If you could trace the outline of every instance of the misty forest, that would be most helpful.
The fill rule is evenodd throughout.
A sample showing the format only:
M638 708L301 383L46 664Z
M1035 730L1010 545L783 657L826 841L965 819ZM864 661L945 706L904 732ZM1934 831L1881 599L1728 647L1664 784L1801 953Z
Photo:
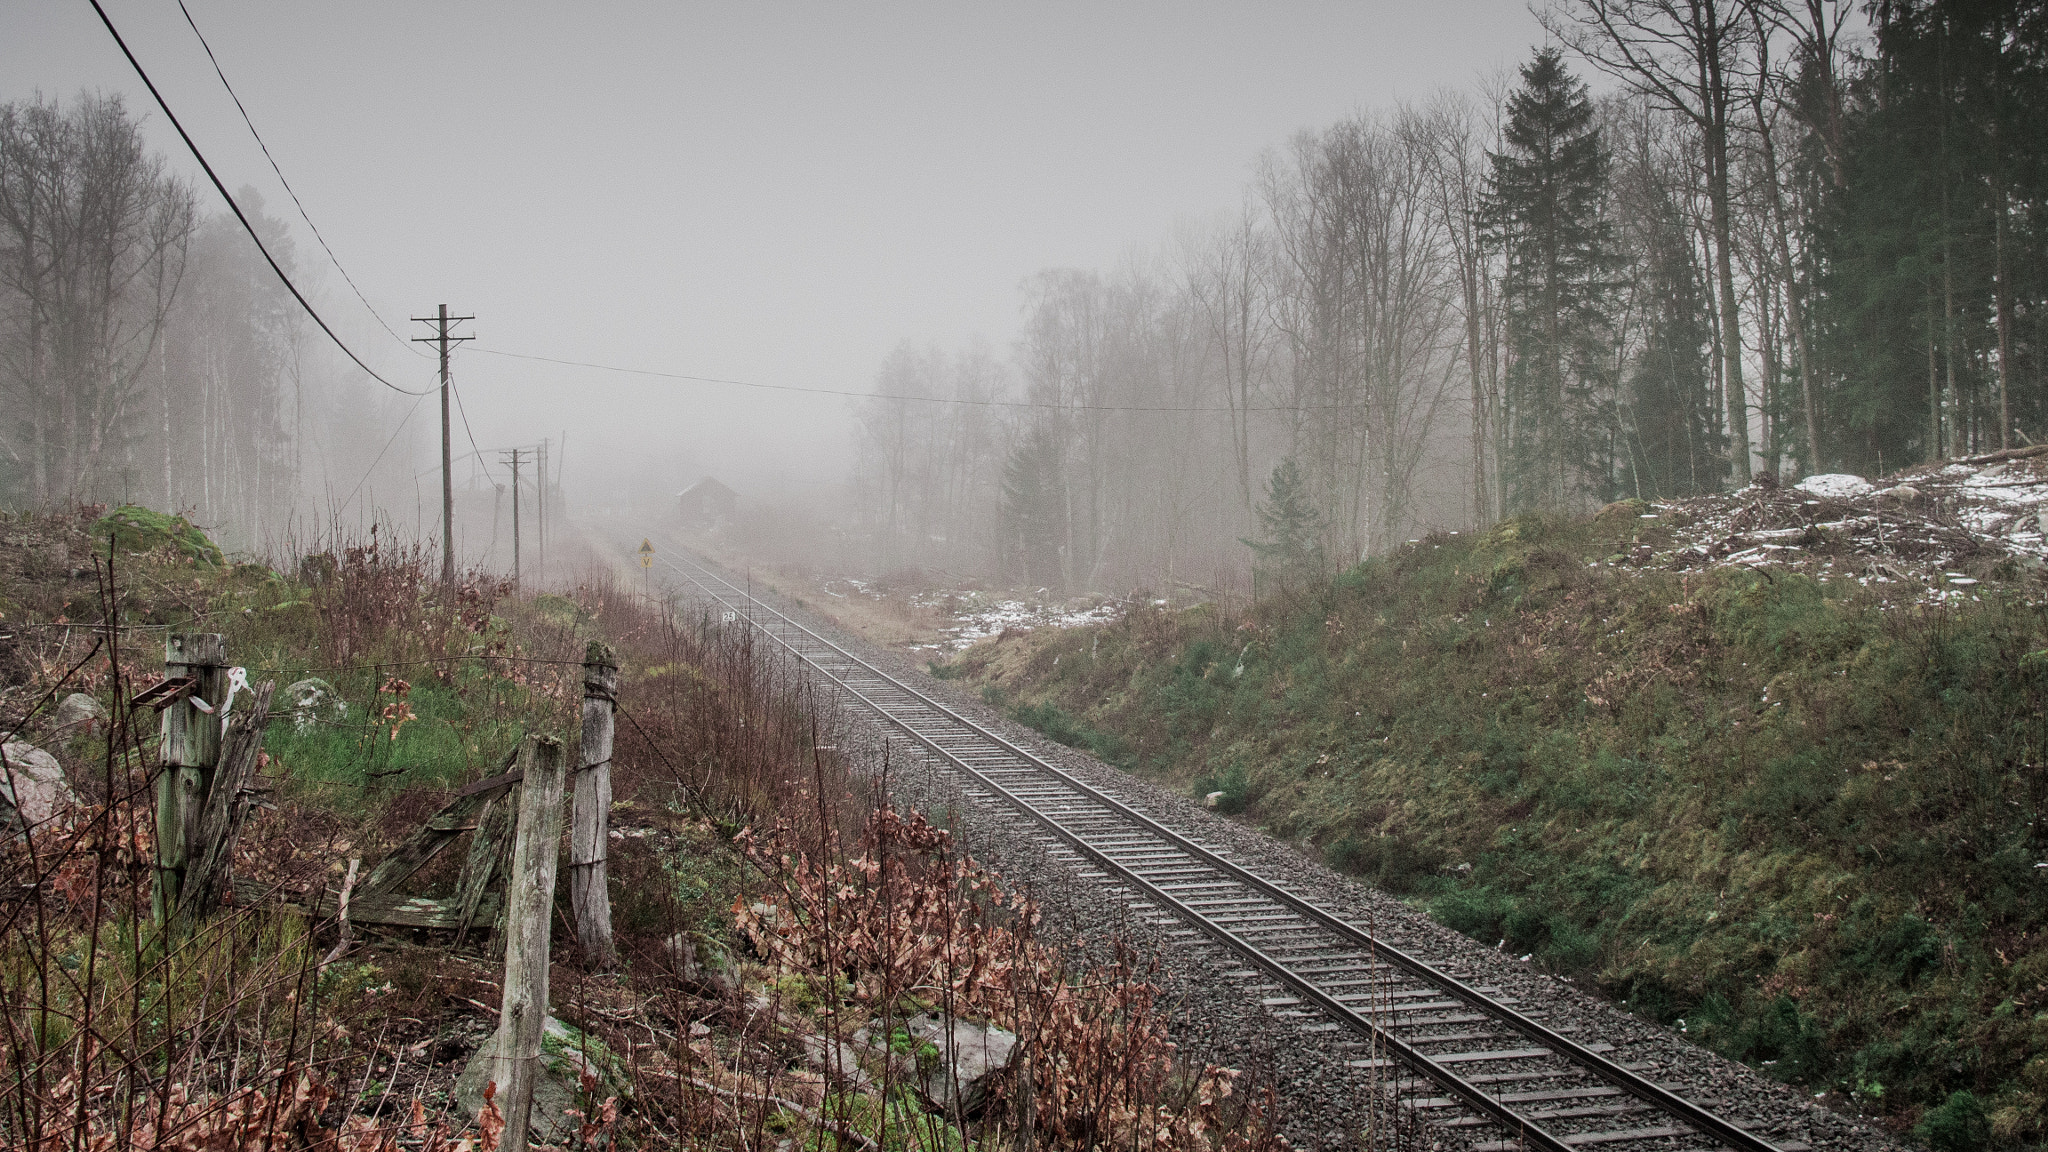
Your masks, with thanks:
M1478 529L1524 511L1585 511L1626 496L1654 501L1746 486L1757 474L1868 473L2030 443L2048 414L2041 239L2028 217L2041 179L2044 52L2036 14L2022 5L1871 4L1867 39L1843 34L1857 13L1841 4L1658 5L1597 1L1548 13L1556 42L1495 83L1362 113L1273 145L1237 207L1144 248L1114 270L1046 270L1022 285L1023 332L1012 350L900 347L877 373L878 395L956 398L954 406L877 398L863 409L856 509L884 555L1077 590L1200 582L1241 563L1275 498L1316 525L1314 542L1332 562L1351 562L1436 529ZM1013 397L1032 407L995 411L979 403ZM1610 80L1596 99L1582 75Z
M1434 4L1357 11L1198 3L1136 33L1121 5L917 16L903 69L902 11L478 13L473 44L436 41L433 73L360 13L92 0L0 16L0 1147L75 1152L2048 1150L2048 0L1541 0L1477 28L1513 54L1426 85L1383 86L1361 65L1335 103L1286 72L1370 23L1360 61L1423 54L1458 36ZM1140 197L1108 245L1035 232L1034 200L1077 236L1101 224L1056 149L1129 152L1095 182L1139 186L1150 166L1203 191L1195 211ZM1172 50L1227 102L1161 118L1101 106L1089 72L1122 57L1134 93L1164 76L1139 56ZM436 100L417 168L348 159L364 122ZM1315 119L1248 148L1220 107L1314 91ZM381 307L385 283L445 261L491 302ZM1167 145L1191 137L1235 186L1219 203ZM674 51L650 103L624 96L642 53ZM977 186L1016 236L950 215ZM853 273L819 230L878 236ZM982 333L958 324L980 291L1010 324ZM851 367L806 379L806 347Z

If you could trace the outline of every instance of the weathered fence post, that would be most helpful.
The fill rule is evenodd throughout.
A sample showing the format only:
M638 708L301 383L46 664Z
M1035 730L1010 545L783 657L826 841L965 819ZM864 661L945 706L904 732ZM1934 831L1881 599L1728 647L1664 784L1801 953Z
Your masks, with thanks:
M608 968L615 960L605 863L607 854L612 792L610 778L618 672L614 652L601 640L590 641L583 667L584 694L578 770L575 777L570 856L570 894L578 933L588 967Z
M564 776L562 743L548 736L528 736L519 753L519 763L523 776L511 873L506 884L507 915L506 960L500 1023L495 1040L491 1079L500 1086L504 1125L499 1152L526 1152L531 1107L549 1001L550 918L557 871Z
M231 890L232 874L242 827L256 799L255 787L274 681L263 681L241 700L223 729L203 804L196 837L189 845L180 888L176 922L180 933L212 916ZM235 691L231 673L229 692Z
M157 787L156 883L152 898L152 915L157 924L165 923L178 906L187 867L198 852L201 821L221 743L222 727L211 711L223 701L226 685L226 648L224 636L217 634L172 634L166 641L165 678L193 677L193 687L171 702L162 712L161 771Z

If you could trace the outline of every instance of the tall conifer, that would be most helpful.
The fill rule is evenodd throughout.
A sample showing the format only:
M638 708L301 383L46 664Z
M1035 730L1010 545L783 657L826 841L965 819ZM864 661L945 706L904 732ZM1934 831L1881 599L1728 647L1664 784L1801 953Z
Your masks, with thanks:
M1522 87L1510 96L1501 152L1490 153L1489 228L1507 258L1503 294L1509 356L1503 396L1507 441L1504 461L1510 510L1573 508L1612 490L1614 409L1607 353L1611 338L1608 305L1611 242L1604 209L1609 163L1584 85L1569 74L1557 49L1544 48L1521 71Z

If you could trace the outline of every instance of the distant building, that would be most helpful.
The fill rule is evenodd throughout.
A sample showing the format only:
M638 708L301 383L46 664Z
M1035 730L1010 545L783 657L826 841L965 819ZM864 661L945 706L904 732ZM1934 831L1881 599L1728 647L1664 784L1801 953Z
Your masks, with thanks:
M706 477L677 494L682 520L687 524L706 528L715 527L731 522L736 512L737 493L713 478Z

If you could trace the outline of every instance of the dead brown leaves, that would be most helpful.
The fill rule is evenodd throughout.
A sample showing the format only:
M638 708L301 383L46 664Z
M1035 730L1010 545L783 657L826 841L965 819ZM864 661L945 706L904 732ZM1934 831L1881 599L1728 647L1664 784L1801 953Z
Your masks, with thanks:
M415 1100L407 1122L383 1126L368 1117L352 1116L338 1129L323 1128L320 1117L335 1101L338 1091L318 1077L303 1073L286 1089L268 1092L254 1085L224 1096L192 1098L183 1084L173 1084L164 1097L150 1097L123 1122L119 1116L80 1101L76 1080L68 1076L51 1091L47 1116L71 1116L70 1124L49 1124L27 1147L27 1152L264 1152L294 1148L306 1152L399 1152L401 1146L421 1152L495 1152L504 1124L488 1089L476 1136L454 1136L444 1121L429 1122L423 1104Z
M909 992L955 1016L983 1019L1017 1034L1023 1052L996 1089L982 1125L1000 1128L1028 1121L1048 1148L1130 1147L1171 1152L1244 1152L1285 1147L1257 1104L1234 1098L1236 1073L1211 1066L1195 1071L1185 1091L1170 1090L1176 1054L1156 1005L1157 989L1126 942L1111 941L1108 960L1076 968L1068 953L1035 938L1040 915L1032 899L1005 889L998 875L954 851L950 836L914 811L904 815L885 805L871 816L853 856L840 860L832 843L801 845L786 824L761 839L743 835L740 846L777 887L775 900L737 907L739 929L777 969L843 979L855 1004L881 1017L884 1032L900 998Z

